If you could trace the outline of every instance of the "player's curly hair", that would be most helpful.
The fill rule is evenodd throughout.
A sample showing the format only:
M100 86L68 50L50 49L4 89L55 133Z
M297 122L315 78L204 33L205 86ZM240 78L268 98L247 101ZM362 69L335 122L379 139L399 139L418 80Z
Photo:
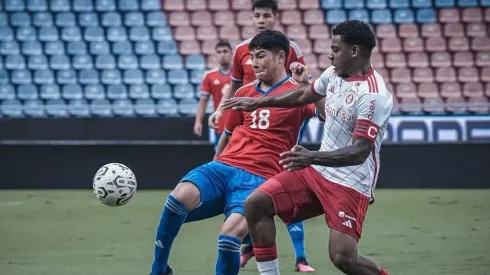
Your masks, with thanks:
M249 50L262 49L272 51L273 53L277 53L281 50L285 52L285 57L287 58L289 54L289 50L290 44L289 40L282 32L274 30L266 30L261 32L255 36L249 43Z
M253 11L256 9L271 9L274 15L278 13L278 5L276 1L274 0L257 0L253 2L252 11Z
M376 41L374 33L371 27L366 23L359 20L350 20L342 22L333 29L333 35L339 35L342 37L342 41L348 44L362 46L370 51L376 46Z

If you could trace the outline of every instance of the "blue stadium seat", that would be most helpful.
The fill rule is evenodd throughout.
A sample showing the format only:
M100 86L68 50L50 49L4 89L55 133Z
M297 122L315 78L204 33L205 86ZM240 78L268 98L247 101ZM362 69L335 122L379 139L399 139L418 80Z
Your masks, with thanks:
M161 10L160 1L158 0L142 0L141 3L141 10L146 11L157 10Z
M126 29L123 27L109 27L107 30L107 40L112 42L117 41L125 41L128 39Z
M473 7L477 7L478 5L478 0L457 0L457 3L459 7L468 8Z
M490 7L490 0L481 0L481 5L484 7ZM1 22L0 24L1 26Z
M70 115L77 117L89 117L90 115L90 110L89 106L85 100L70 100L68 104L68 111Z
M28 1L27 2L27 10L33 12L40 12L47 11L48 7L47 2L49 0L30 0Z
M29 14L25 12L13 12L15 13L11 13L10 16L11 26L16 27L27 27L31 26L31 18Z
M76 26L76 21L75 16L73 13L69 12L62 12L55 15L55 25L59 27L72 27Z
M107 99L96 99L91 102L90 106L90 110L93 115L103 117L112 117L113 115L112 111L112 107L110 103Z
M67 106L64 100L60 99L51 99L46 102L45 106L45 110L48 115L55 117L68 117L69 115Z
M169 84L154 84L156 85L151 85L151 97L155 99L169 99L173 97L172 94L172 90Z
M455 7L456 5L456 0L435 0L435 7L440 8L448 8Z
M81 27L95 27L99 26L99 23L98 14L93 12L87 12L83 13L79 13L78 15L79 25Z
M13 70L11 76L11 83L14 84L18 85L25 84L31 84L32 82L32 76L30 71L28 70Z
M173 89L173 94L174 98L179 99L183 99L194 98L196 93L192 84L177 84L179 85L175 85Z
M9 117L21 117L25 114L23 114L23 110L21 102L15 99L10 99L12 100L5 100L1 103L0 108L0 110L4 116Z
M410 6L410 1L408 0L390 0L390 8L397 9L405 8L409 8Z
M94 69L84 69L86 70L81 70L79 73L79 83L83 85L96 84L100 83L99 82L99 71Z
M165 84L166 82L166 76L164 71L160 69L153 69L151 70L147 70L146 73L146 77L145 79L147 84Z
M3 63L3 58L0 54L0 69L3 69L4 68Z
M437 17L435 10L431 8L425 9L418 9L416 15L416 19L418 23L435 23L436 21L436 15Z
M84 55L88 53L86 43L83 41L72 41L67 44L67 53L70 55Z
M396 11L395 9L394 19L394 23L399 24L415 23L415 17L412 10L410 9L397 9Z
M115 11L116 9L116 7L115 0L95 0L96 6L96 10L100 12L109 11Z
M39 40L43 42L47 42L50 41L55 42L59 40L59 36L57 28L53 27L41 27L39 30Z
M117 12L107 12L103 14L102 15L101 25L105 27L118 27L122 26L122 21L121 14Z
M8 26L9 22L8 24L8 17L6 13L4 12L0 12L0 27L4 27Z
M0 83L1 85L5 85L10 84L9 81L9 74L7 70L1 69L0 70Z
M162 99L157 101L156 110L158 114L169 117L174 117L179 116L178 106L175 100L173 99Z
M2 4L5 6L5 10L9 12L20 11L26 10L25 9L24 1L22 0L4 0L6 1Z
M153 40L158 41L170 41L174 38L172 38L172 33L171 29L167 26L163 27L154 27L152 30L152 36Z
M44 105L42 101L40 100L28 100L24 102L23 107L23 111L26 116L35 117L44 117L45 115Z
M94 55L103 55L110 54L110 51L108 42L104 41L100 42L91 42L90 45L90 53Z
M128 117L134 116L134 112L133 105L131 101L127 99L121 99L117 100L112 101L112 110L113 114L117 116Z
M154 99L137 99L134 106L135 110L135 113L140 116L147 117L152 117L157 116L157 113L155 104L153 100Z
M368 11L364 9L357 9L355 10L350 10L348 15L348 19L351 20L358 20L366 22L369 22L370 20Z
M388 24L392 23L392 15L390 10L388 9L380 9L376 10L373 10L371 16L371 23L376 24Z
M140 12L129 12L125 14L124 19L124 25L130 27L135 27L144 26L145 24L145 20L144 15Z
M93 0L73 0L73 10L77 12L82 12L93 11L94 7L93 2Z
M415 8L431 8L432 6L432 1L430 0L411 0L412 2L412 7Z
M197 85L200 85L204 74L205 72L205 70L192 70L191 72L190 79L190 83Z
M139 0L119 0L118 3L119 6L119 10L124 11L122 12L129 11L135 11L139 9Z
M197 101L193 98L191 99L184 99L179 102L179 111L182 115L189 116L195 116L197 107Z
M178 54L177 46L175 42L176 41L170 40L172 41L162 41L158 42L158 54L167 55Z
M127 89L125 85L117 84L115 85L109 85L107 88L107 98L111 100L122 99L127 99L128 97Z
M325 22L329 24L338 24L348 19L344 10L328 10L325 14L326 17Z
M362 0L345 0L344 3L344 8L349 9L360 9L364 8L364 1Z
M76 27L65 27L67 28L63 28L61 34L61 39L68 42L78 41L82 40L82 37L80 28Z
M155 55L144 55L140 57L140 67L145 70L153 70L160 69L161 67L160 60L159 56Z
M48 64L46 56L42 55L36 55L34 56L29 56L28 59L28 63L27 67L31 70L44 70L48 69Z
M12 70L16 70L25 69L26 67L24 56L18 55L10 55L5 57L4 66L7 69Z
M101 80L102 84L111 85L121 84L122 82L121 74L119 70L104 70L102 71Z
M321 8L325 10L334 9L338 9L342 8L342 0L321 0Z
M133 47L131 43L132 42L126 41L115 41L117 42L113 42L112 45L113 53L116 55L129 55L133 54Z
M131 27L129 31L129 39L132 41L146 41L150 40L150 33L147 27L141 26L143 27Z
M84 95L86 99L91 100L96 100L105 99L106 97L105 93L104 88L102 85L98 84L94 85L86 85L84 91Z
M106 54L107 55L100 55L96 57L95 66L97 69L104 70L115 69L116 67L116 61L114 56Z
M23 43L22 44L22 54L27 55L42 55L43 52L42 47L40 42L36 41L27 41Z
M14 39L14 33L12 28L8 27L0 27L0 41L13 41Z
M130 69L128 70L124 70L123 77L123 82L126 84L142 84L144 83L144 79L143 72L139 69Z
M77 55L73 57L73 68L78 70L83 69L90 69L94 68L93 63L92 57L89 55Z
M37 40L37 37L35 28L31 27L19 27L21 28L17 28L16 36L18 41L33 41Z
M208 104L206 105L206 109L205 111L207 115L208 113L208 115L213 113L214 111L214 107L212 102L208 102Z
M53 71L52 71L48 69L43 69L45 70L38 70L34 71L34 83L39 85L54 84L55 82L55 77Z
M134 99L143 99L150 98L150 93L147 85L145 84L139 84L135 85L130 85L129 90L129 98Z
M52 27L53 25L53 21L52 14L47 12L39 12L41 13L37 13L33 14L33 25L37 27Z
M146 20L146 25L150 27L167 26L167 19L164 13L160 11L153 11L155 12L151 12L147 13Z
M63 12L70 11L71 7L70 4L71 0L50 0L50 10L56 12Z
M61 70L57 71L57 83L60 84L64 85L71 84L76 84L77 82L77 78L75 70L70 69L68 70Z
M44 50L45 54L50 55L64 55L65 53L64 43L60 41L49 41L44 44Z
M187 69L196 70L202 70L206 68L206 61L204 57L205 56L198 54L200 55L189 55L186 57L186 61L185 66Z
M135 43L135 53L139 55L142 55L155 54L155 47L153 42L151 41L139 41Z
M387 2L387 0L367 0L367 7L370 9L384 9L388 7Z
M24 85L19 85L17 89L17 98L21 100L31 100L38 99L38 95L37 86L32 84L28 84Z
M14 86L10 84L2 84L4 85L0 85L0 101L2 100L6 100L15 99L16 97L15 91L14 90Z
M138 60L136 56L134 55L120 55L118 58L118 68L121 69L125 70L130 69L136 69L139 67L138 64Z
M20 51L18 43L15 41L4 41L6 42L1 42L0 47L0 54L5 55L16 55L20 54Z
M184 68L182 56L180 55L165 55L162 60L162 68L168 70L173 70L180 69Z
M64 55L55 55L50 57L50 65L51 69L56 70L67 70L71 68L71 64L69 59L68 56Z
M85 40L91 42L101 42L105 40L104 33L103 29L99 27L87 27L89 28L85 28L84 37Z
M182 69L179 69L175 70L169 70L167 74L167 81L168 83L173 85L180 84L187 84L188 82L188 74L187 70Z
M59 86L54 84L48 84L46 85L42 85L40 89L40 98L44 100L54 99L58 99L61 98L61 95Z

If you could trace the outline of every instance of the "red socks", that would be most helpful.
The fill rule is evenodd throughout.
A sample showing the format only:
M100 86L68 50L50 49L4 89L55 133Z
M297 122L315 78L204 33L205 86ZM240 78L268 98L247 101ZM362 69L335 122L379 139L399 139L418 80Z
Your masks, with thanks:
M272 261L276 259L277 259L277 251L276 244L270 245L255 245L254 243L253 247L253 251L257 262L263 262Z
M381 270L379 274L380 275L390 275L388 271L383 268L381 268Z

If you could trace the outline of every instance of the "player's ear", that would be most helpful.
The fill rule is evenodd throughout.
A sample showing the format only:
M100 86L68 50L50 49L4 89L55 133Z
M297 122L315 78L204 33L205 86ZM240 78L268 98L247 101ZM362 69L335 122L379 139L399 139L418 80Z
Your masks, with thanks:
M359 46L355 45L352 48L352 57L356 57L359 56L360 52L360 50Z
M277 55L278 57L278 59L279 63L287 61L286 60L286 55L284 51L282 50L280 50Z

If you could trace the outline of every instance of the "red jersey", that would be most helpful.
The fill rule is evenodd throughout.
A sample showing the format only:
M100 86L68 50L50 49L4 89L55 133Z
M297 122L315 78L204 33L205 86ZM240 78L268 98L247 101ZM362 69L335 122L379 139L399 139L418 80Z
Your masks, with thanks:
M211 96L213 97L213 101L214 111L218 106L222 98L223 90L229 85L231 77L231 73L229 72L226 74L222 73L219 67L205 72L201 85L201 96L208 98ZM220 119L218 124L218 128L214 130L217 133L223 133L224 125L227 119Z
M225 134L231 135L229 143L217 160L232 166L240 168L265 178L269 178L283 171L282 166L278 163L280 159L280 153L291 150L294 145L298 143L298 139L302 126L306 125L305 120L315 115L315 108L313 104L291 108L276 108L268 107L260 108L252 112L230 110L229 117L225 129ZM260 82L254 82L244 86L237 90L236 97L253 97L255 98L280 94L288 90L299 87L298 83L288 76L283 80L272 87L267 91L260 90Z
M232 71L232 81L237 82L243 81L243 86L257 79L253 70L250 53L248 46L252 38L250 38L237 45L234 52ZM296 43L290 40L290 48L288 57L286 61L286 70L288 75L292 75L290 69L290 64L294 62L298 62L302 64L305 64L302 51Z

